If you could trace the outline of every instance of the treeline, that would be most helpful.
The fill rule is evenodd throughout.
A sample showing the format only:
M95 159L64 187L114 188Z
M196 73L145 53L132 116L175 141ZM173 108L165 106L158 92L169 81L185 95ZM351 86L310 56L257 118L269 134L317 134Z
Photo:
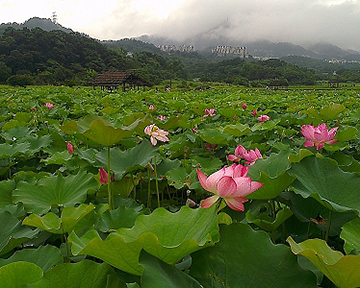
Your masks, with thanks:
M115 50L110 49L96 40L79 33L67 33L57 30L46 32L39 28L18 30L8 27L0 38L0 83L23 85L35 84L40 85L85 85L99 73L109 70L120 70L137 69L138 73L148 82L156 84L170 77L186 77L186 73L182 69L181 63L175 60L171 60L149 52L140 52L128 58L125 51L119 49Z
M131 45L123 48L112 44L113 50L102 43L83 34L74 32L68 33L57 30L47 32L39 28L18 30L8 27L0 37L0 84L23 85L35 84L40 85L84 85L88 83L99 73L109 70L122 70L135 69L137 74L153 85L158 85L161 81L174 79L185 80L199 79L201 81L224 82L249 86L270 85L283 86L295 84L313 85L320 76L312 70L275 59L264 61L257 61L249 59L234 58L230 60L216 61L210 57L205 57L198 52L182 53L177 51L173 53L157 53L150 51L141 51L141 41L131 41L138 46L136 51L131 51Z

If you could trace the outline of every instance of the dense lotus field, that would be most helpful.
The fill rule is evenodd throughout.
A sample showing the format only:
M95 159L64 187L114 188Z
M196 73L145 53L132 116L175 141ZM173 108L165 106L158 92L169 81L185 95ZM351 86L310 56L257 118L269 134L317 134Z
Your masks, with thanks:
M360 287L360 133L360 90L335 90L291 89L287 90L251 89L217 86L191 91L132 91L111 93L86 87L41 87L13 88L2 86L0 90L0 287L62 288L83 287L141 287L145 288L174 287L290 288L335 287L345 288Z

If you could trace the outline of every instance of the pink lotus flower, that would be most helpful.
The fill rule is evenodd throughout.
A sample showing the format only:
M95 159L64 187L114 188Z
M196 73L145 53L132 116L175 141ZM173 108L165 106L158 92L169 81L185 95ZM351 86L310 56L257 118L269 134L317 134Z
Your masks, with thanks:
M244 110L247 109L247 105L244 101L244 103L242 103L242 107Z
M247 151L242 145L238 145L236 149L235 150L235 155L231 154L227 156L227 159L232 162L238 163L243 157L244 154L248 152Z
M255 110L253 110L251 114L253 114L251 115L255 117L257 115L257 111Z
M262 115L258 117L258 119L260 122L262 124L270 119L271 118L267 115Z
M157 116L157 119L162 120L162 121L166 119L166 116Z
M238 163L242 158L246 160L247 161L243 164L253 165L257 159L262 159L262 156L258 148L255 148L255 150L251 150L247 151L242 145L238 145L236 149L235 150L235 155L231 154L227 156L227 159L232 162Z
M47 102L44 106L49 109L52 110L54 106L54 104Z
M146 127L145 126L144 132L145 134L150 135L150 140L153 146L154 146L157 144L157 140L164 142L170 141L168 140L170 139L166 136L170 133L169 132L158 128L155 124L153 124Z
M153 105L151 105L153 104L149 105L149 110L154 110L155 109Z
M307 140L304 144L305 147L316 147L317 151L324 147L325 143L330 145L334 144L339 141L337 140L339 139L333 139L339 127L332 128L329 132L325 123L323 123L315 127L311 125L303 125L302 128L301 132L303 135Z
M205 113L207 114L203 115L203 118L210 116L213 117L217 115L215 114L214 113L214 108L210 108L212 109L205 109Z
M255 150L250 150L243 154L243 158L247 161L243 164L253 165L257 159L261 159L263 158L258 148L255 148Z
M37 109L33 108L30 108L31 111L35 111Z
M108 184L108 174L106 170L102 168L100 168L99 171L99 182L102 184ZM110 177L110 182L115 181L115 176L113 173Z
M197 129L195 128L193 128L191 129L194 134L198 133Z
M241 165L234 164L231 166L222 168L222 169L212 174L208 177L198 169L197 172L198 178L202 187L206 190L214 194L214 195L202 201L200 206L203 208L209 208L217 202L219 198L223 198L229 207L234 210L241 211L246 210L243 204L249 200L244 198L264 185L265 184L254 181L249 177L247 175L249 168Z
M72 144L68 142L67 143L67 149L70 155L74 154L74 150L75 150Z

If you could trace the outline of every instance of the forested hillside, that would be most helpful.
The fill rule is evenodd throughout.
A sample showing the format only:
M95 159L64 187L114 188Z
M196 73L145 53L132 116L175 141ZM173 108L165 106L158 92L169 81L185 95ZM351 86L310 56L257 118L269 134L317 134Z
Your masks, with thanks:
M47 32L39 28L29 29L25 27L21 30L8 27L0 37L0 83L16 85L27 85L31 84L44 85L85 85L99 73L109 70L126 70L130 69L153 85L158 85L161 81L170 79L210 81L244 85L248 86L271 85L285 85L302 84L311 85L324 76L320 73L316 74L314 69L309 69L288 63L281 60L273 59L262 61L251 59L234 58L222 60L206 53L173 51L169 53L162 52L153 45L140 41L116 41L110 45L106 45L99 41L80 33L56 30ZM352 74L351 81L360 82L356 75ZM349 70L339 71L345 75ZM121 42L126 46L116 45Z

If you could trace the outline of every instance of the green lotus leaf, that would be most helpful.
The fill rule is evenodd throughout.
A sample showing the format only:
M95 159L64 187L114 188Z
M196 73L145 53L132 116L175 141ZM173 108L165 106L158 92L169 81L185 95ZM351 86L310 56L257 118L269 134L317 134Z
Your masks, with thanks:
M292 192L287 192L280 195L287 200L287 204L301 222L312 222L311 226L315 226L322 231L326 231L328 227L328 220L331 212L331 221L330 226L329 235L335 236L339 235L341 231L341 227L348 222L357 217L353 211L344 212L340 212L332 211L327 208L312 197L304 198L300 195ZM318 235L311 235L316 237L321 237Z
M97 189L97 183L92 174L87 174L81 171L77 174L66 177L59 175L41 178L35 184L21 181L17 184L17 188L13 192L13 200L15 203L22 202L24 205L26 211L38 214L43 214L49 211L53 207L66 207L73 206L78 203L82 203L86 198L88 189Z
M125 173L131 172L140 169L144 168L158 153L158 148L151 145L151 143L147 140L143 140L142 142L133 148L123 151L116 147L110 149L111 164L111 170L115 173L116 179L121 179ZM107 167L107 151L103 150L95 155L96 159L103 165L101 166Z
M22 139L26 137L31 135L34 131L28 127L24 126L19 126L21 127L16 127L10 130L4 131L6 132L1 133L1 136L7 141L12 141L13 138Z
M292 254L289 248L284 245L274 245L271 241L268 234L263 231L254 231L249 225L238 223L233 223L232 225L220 225L220 237L221 241L214 246L202 250L192 254L193 263L190 269L190 275L199 281L204 288L230 287L265 288L269 287L286 288L301 288L305 287L310 288L316 288L316 277L310 272L302 270L297 263L296 258Z
M237 137L245 135L251 131L248 124L244 124L246 125L239 123L232 125L226 125L223 130L224 133L228 133L229 134Z
M238 109L230 108L223 108L218 110L217 109L217 113L226 117L227 118L231 119L240 112L239 111Z
M8 180L4 181L1 181L0 184L0 207L5 207L5 206L13 204L12 199L12 192L15 188L15 182L12 180Z
M173 169L177 168L181 165L181 161L178 159L171 160L166 158L167 159L162 160L160 164L158 165L157 166L157 174L161 176L167 174L165 173Z
M290 155L290 151L283 150L277 154L273 153L265 159L259 159L250 167L248 175L255 180L259 179L261 171L267 173L268 177L272 179L276 178L285 171L289 169L291 165L288 159L289 155Z
M183 187L190 186L191 182L190 178L184 167L178 167L180 168L173 169L167 172L165 175L168 182L168 184L173 186L177 189L181 189Z
M201 288L202 286L193 278L187 274L181 271L175 267L168 264L149 254L142 250L140 256L139 264L144 268L143 273L141 279L141 287L144 288L162 287L171 288L185 287L188 288Z
M356 173L348 173L343 171L337 166L337 162L326 158L322 159L312 156L304 158L300 163L294 163L292 167L288 172L291 176L295 176L298 178L291 184L295 192L305 198L309 197L313 197L326 207L340 212L342 211L353 210L360 211L360 196L358 192L358 188L360 184L360 176Z
M275 198L287 188L296 178L295 176L290 176L284 169L279 175L277 178L272 178L268 176L265 172L260 172L260 178L256 179L256 181L264 184L262 187L247 196L246 197L246 198L251 199L271 199Z
M105 263L100 264L89 260L84 260L77 263L69 263L59 264L49 271L37 282L29 285L29 288L50 288L48 287L57 288L77 288L81 287L102 288L126 288L126 284L120 280L113 269Z
M125 137L131 134L132 132L128 130L124 130L120 128L114 128L113 126L109 126L105 124L103 120L95 120L91 122L90 129L82 134L95 142L105 146L110 146L117 143L118 142Z
M256 123L251 129L252 132L260 131L273 130L280 121L280 119L275 119L277 120L273 120L267 121L263 123Z
M350 255L344 256L341 252L333 250L328 246L324 240L316 239L310 239L298 244L290 236L286 241L290 244L292 252L296 255L302 255L308 259L327 277L339 288L355 288L360 286L360 269L360 255Z
M304 158L309 156L314 155L310 150L306 149L300 149L298 154L296 155L293 154L289 155L289 161L292 163L299 162Z
M63 257L59 248L49 245L45 246L41 246L36 249L29 248L31 249L27 249L16 251L10 258L4 259L0 259L0 267L15 262L24 261L33 263L42 268L43 271L45 272L51 269L55 265L59 264L63 262Z
M334 138L340 140L338 141L343 142L351 140L356 139L357 134L359 134L359 130L354 127L345 127L347 128L340 127L342 128L338 130Z
M71 159L72 155L69 154L67 150L65 150L61 152L56 152L52 154L49 158L43 160L41 161L45 163L48 165L54 164L58 165L62 165Z
M42 217L36 214L32 214L27 217L23 220L23 225L33 226L45 231L56 234L62 234L71 232L78 223L85 217L90 213L94 211L95 206L91 204L90 205L82 204L77 207L66 207L62 210L61 217L58 217L55 213L51 212L48 213L43 216Z
M340 104L332 104L327 107L323 108L319 113L319 117L324 121L336 119L339 114L346 110L345 106Z
M215 208L203 209L194 209L184 206L177 213L172 213L163 208L159 208L149 215L141 215L136 219L134 227L130 229L122 228L117 231L112 233L103 242L95 230L90 230L80 238L73 233L69 236L69 240L72 244L71 250L75 255L80 254L87 254L101 259L113 266L126 272L137 275L141 275L143 270L138 261L140 253L142 249L154 256L167 263L173 265L179 261L184 257L195 251L212 245L219 240L217 221L217 217L215 212Z
M341 232L340 236L344 241L344 249L347 254L353 253L358 254L360 254L360 218L358 217L345 224L342 228L342 232Z
M254 215L253 215L251 210L248 210L246 214L246 219L248 223L253 223L258 226L262 229L266 231L271 232L275 230L290 217L294 214L293 213L290 208L285 207L285 208L277 212L276 216L274 221L269 221L259 218L258 218Z
M7 211L0 211L0 255L6 254L8 252L19 245L33 238L38 234L39 230L33 230L28 227L23 226L19 220L12 215Z
M227 145L229 140L234 136L231 135L215 129L205 128L207 129L200 130L198 133L201 139L208 143L215 145L215 144L220 145Z
M0 268L0 282L2 288L10 288L29 287L29 285L41 279L43 275L42 269L33 263L21 261L17 262L11 263Z
M136 218L140 215L145 213L145 211L141 211L137 208L132 208L121 205L117 209L113 210L107 210L102 214L98 224L99 229L103 232L107 232L111 230L114 230L125 227L126 228L131 228L135 223Z
M30 147L30 143L28 142L24 142L22 143L16 143L12 145L7 143L0 144L0 159L13 157L19 154L24 154L28 151Z

